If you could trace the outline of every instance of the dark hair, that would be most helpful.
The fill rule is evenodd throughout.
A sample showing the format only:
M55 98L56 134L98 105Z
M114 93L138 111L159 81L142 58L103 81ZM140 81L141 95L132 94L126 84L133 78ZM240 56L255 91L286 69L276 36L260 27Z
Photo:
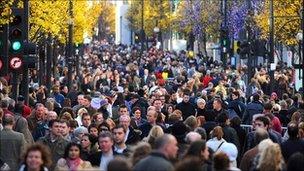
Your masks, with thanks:
M79 156L79 158L82 151L82 148L80 144L78 144L75 142L70 142L66 147L64 153L64 158L69 158L69 149L70 151L71 147L75 146L78 147L79 151L80 151Z
M292 154L288 160L287 167L287 171L303 171L304 155L302 153L298 152L293 154Z
M33 151L40 151L41 153L41 157L43 161L43 162L42 166L49 167L50 167L52 163L51 154L49 147L43 144L39 143L35 143L31 145L27 147L27 148L24 153L22 159L23 157L23 161L26 165L26 160L28 156L29 153Z
M78 122L75 120L70 120L69 123L70 127L74 128L78 127Z
M56 122L60 123L60 120L58 119L52 119L54 120L50 120L48 124L48 127L51 128L52 128L53 124Z
M264 110L271 110L273 106L271 103L265 103L264 106Z
M241 124L241 120L239 116L237 116L233 117L230 121L231 128L232 127L234 127L242 125Z
M183 90L183 94L186 95L190 96L191 94L191 93L190 89L187 89L187 88Z
M222 106L223 105L223 101L219 98L215 98L214 101L218 103Z
M238 97L240 97L240 95L239 91L236 90L231 93Z
M297 138L299 129L297 124L293 122L289 123L287 128L288 134L291 139L296 139Z
M270 125L270 121L267 117L263 116L260 116L255 119L256 120L263 122L263 123L265 126L269 126Z
M261 96L257 93L256 92L253 96L253 101L259 101L260 97Z
M126 133L128 131L121 125L119 124L117 125L112 129L113 133L115 129L123 129L123 132Z
M202 169L202 165L201 160L197 157L188 157L190 158L186 158L178 163L176 166L176 167L175 171L201 171Z
M91 128L96 128L98 131L99 133L98 125L94 123L91 123L88 128L89 133Z
M132 113L136 113L134 112L138 110L141 112L142 112L140 107L136 106L132 109Z
M191 143L185 155L185 157L191 157L189 156L195 157L199 157L199 158L203 157L201 155L201 151L205 150L206 148L206 141L202 140L197 140L199 141L195 141ZM202 160L204 160L203 158Z
M91 117L89 113L83 113L81 119L82 121L84 117L89 116L91 120Z
M120 157L118 157L110 161L107 167L107 171L132 171L131 167L127 159Z
M217 116L216 120L219 124L220 125L222 126L225 125L226 122L229 118L227 113L226 112L222 112Z
M214 154L213 161L213 168L217 170L227 170L229 168L230 162L229 158L227 154L223 152L218 152Z
M93 100L92 99L90 95L84 95L84 99L87 99L89 101Z
M127 108L128 110L128 107L124 104L123 104L119 106L119 110L122 108Z
M99 132L100 132L104 131L100 129L103 127L106 127L108 130L109 132L110 128L109 124L104 121L105 122L101 122L103 123L99 124L98 128Z
M263 140L269 138L269 135L267 131L261 128L259 128L255 131L254 136L254 144L257 145Z
M14 116L10 114L4 114L2 122L3 126L9 125L13 125L14 123Z

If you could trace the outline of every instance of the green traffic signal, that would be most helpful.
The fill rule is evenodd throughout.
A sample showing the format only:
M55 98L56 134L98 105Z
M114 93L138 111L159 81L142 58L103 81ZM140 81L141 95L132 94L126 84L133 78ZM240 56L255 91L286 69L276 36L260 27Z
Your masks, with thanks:
M19 41L14 41L12 44L12 50L17 51L19 51L21 48L21 42Z

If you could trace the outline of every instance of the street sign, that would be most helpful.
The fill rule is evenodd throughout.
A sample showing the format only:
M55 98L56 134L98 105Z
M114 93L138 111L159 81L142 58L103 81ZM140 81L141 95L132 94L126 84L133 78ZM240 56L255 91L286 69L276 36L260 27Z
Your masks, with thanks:
M22 63L22 59L19 57L13 57L13 59L12 57L10 61L9 64L10 62L10 67L15 70L19 69L20 67L21 69Z

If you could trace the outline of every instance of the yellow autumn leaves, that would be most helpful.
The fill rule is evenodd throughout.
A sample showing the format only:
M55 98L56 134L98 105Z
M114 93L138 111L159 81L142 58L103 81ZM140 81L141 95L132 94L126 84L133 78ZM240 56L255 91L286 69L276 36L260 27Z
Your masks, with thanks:
M300 12L302 0L273 0L274 10L274 17L275 15L274 22L275 40L283 44L288 45L295 45L298 43L296 39L296 35L300 30ZM256 15L255 19L262 32L262 37L267 38L268 38L269 30L269 0L265 0L265 3L262 10L260 14Z
M36 42L44 35L49 35L58 40L59 42L64 43L66 42L68 34L68 22L73 22L74 28L74 43L82 43L84 35L91 36L93 33L99 17L103 10L107 11L112 10L114 14L111 18L115 17L115 9L113 4L107 1L101 0L88 1L84 0L72 0L73 6L73 18L70 18L69 13L69 0L29 0L30 10L29 14L30 16L29 21L30 25L30 41ZM10 21L13 16L11 15L10 8L15 0L1 0L0 5L0 25L6 24ZM110 29L114 30L113 25Z

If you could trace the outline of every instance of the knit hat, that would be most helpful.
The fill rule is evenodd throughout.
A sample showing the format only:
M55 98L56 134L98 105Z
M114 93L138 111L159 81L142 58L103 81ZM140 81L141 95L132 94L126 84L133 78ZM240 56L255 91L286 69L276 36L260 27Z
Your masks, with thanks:
M91 105L93 108L98 110L101 106L101 104L100 104L102 100L103 99L97 98L93 98L91 101Z

